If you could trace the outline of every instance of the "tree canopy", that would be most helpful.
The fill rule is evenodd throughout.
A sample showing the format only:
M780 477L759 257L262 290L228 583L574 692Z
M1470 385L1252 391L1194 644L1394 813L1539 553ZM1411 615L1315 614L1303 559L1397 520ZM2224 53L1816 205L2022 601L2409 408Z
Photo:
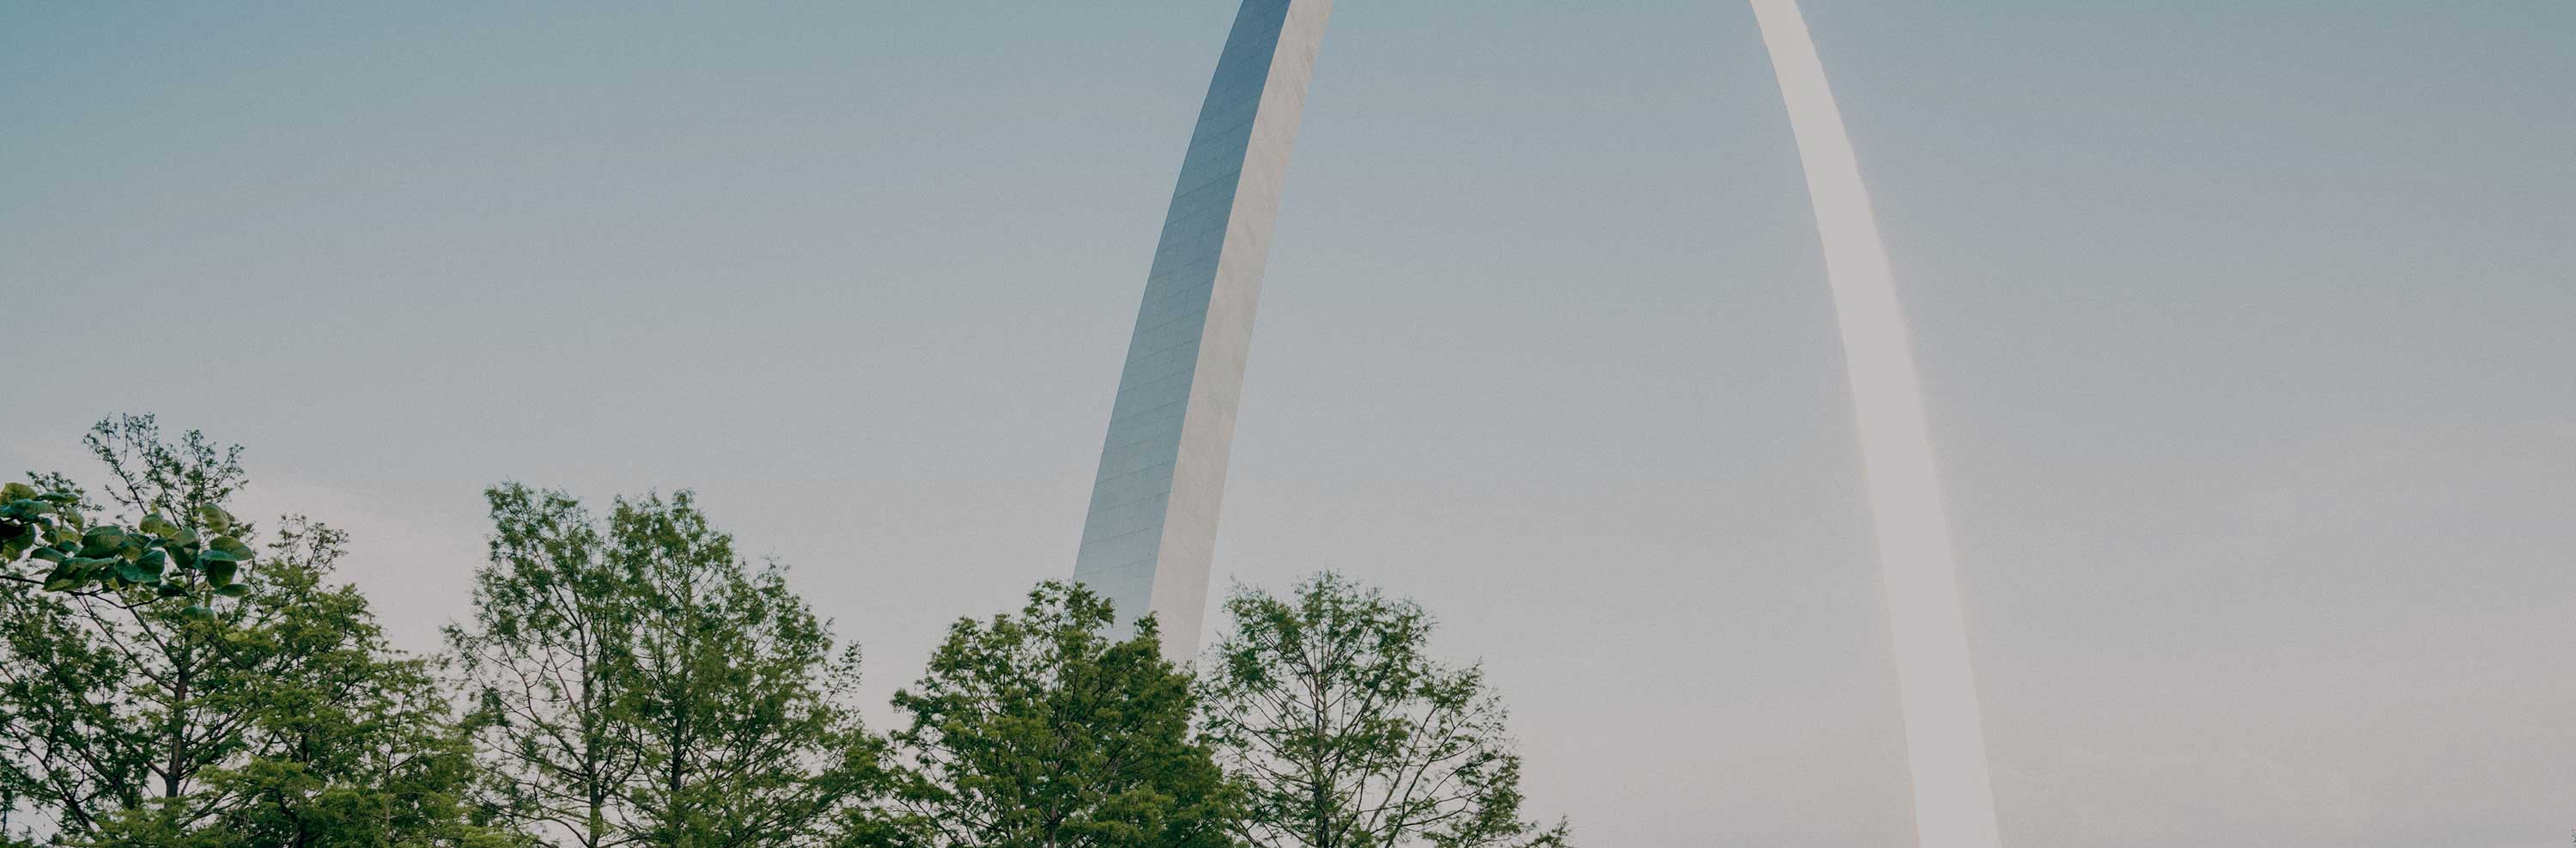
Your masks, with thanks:
M487 491L493 525L490 563L476 574L474 621L449 628L447 638L475 706L467 724L483 754L496 810L524 828L589 848L636 845L682 848L794 848L828 843L882 784L882 742L864 731L848 698L857 676L857 650L834 651L827 626L788 587L781 567L752 568L734 555L730 536L714 528L689 493L618 500L604 523L565 493L509 484Z
M78 510L109 513L157 535L143 556L119 547L113 575L80 587L0 581L0 801L0 811L28 817L7 827L13 837L69 845L490 845L496 835L471 823L462 797L474 769L453 731L444 693L425 662L390 649L363 594L331 578L348 540L339 531L299 518L285 518L264 556L207 561L249 564L247 581L208 566L179 579L141 580L124 573L155 550L175 559L193 539L221 539L207 553L257 544L255 527L230 519L226 503L245 483L236 448L218 450L198 432L167 443L148 415L101 422L87 442L113 481L100 504L62 474L33 475L41 491L71 493ZM76 513L52 512L63 524L78 524Z
M1261 848L1456 848L1564 846L1566 826L1545 827L1521 820L1520 758L1513 750L1499 698L1487 688L1479 667L1444 665L1427 654L1433 623L1423 608L1326 572L1298 585L1287 599L1255 589L1237 589L1224 603L1233 625L1213 649L1203 686L1207 728L1228 771L1243 783L1250 799L1238 832Z
M152 415L129 415L98 422L84 443L114 477L110 498L132 516L124 521L93 521L90 514L100 509L79 486L60 473L30 475L35 485L19 482L0 483L0 580L40 586L47 591L125 598L135 590L148 590L155 599L185 598L193 602L180 608L187 616L209 618L213 598L243 598L251 590L236 579L255 560L249 525L236 522L223 505L243 483L239 445L219 450L198 431L190 431L176 444L163 440Z
M919 682L894 696L895 707L910 723L893 734L905 763L900 801L903 844L939 848L1218 848L1235 844L1227 825L1239 812L1237 794L1216 766L1211 751L1191 730L1195 704L1189 673L1162 658L1157 628L1150 616L1124 641L1109 637L1115 617L1108 601L1084 588L1049 582L1034 589L1020 614L956 621Z
M793 589L785 565L747 562L689 491L613 499L598 513L567 492L507 483L487 488L487 560L471 571L472 612L442 631L441 651L413 656L392 646L365 595L337 574L354 540L327 524L288 514L263 527L233 516L233 499L248 483L240 452L193 431L169 440L149 415L102 420L85 438L102 486L47 472L0 486L0 848L1222 848L1563 848L1567 827L1527 821L1506 716L1479 669L1432 659L1428 614L1328 572L1281 596L1240 588L1225 602L1234 622L1198 668L1166 660L1153 616L1122 632L1110 601L1077 584L1039 583L1016 612L956 620L916 681L892 695L897 727L880 737L859 720L859 653Z

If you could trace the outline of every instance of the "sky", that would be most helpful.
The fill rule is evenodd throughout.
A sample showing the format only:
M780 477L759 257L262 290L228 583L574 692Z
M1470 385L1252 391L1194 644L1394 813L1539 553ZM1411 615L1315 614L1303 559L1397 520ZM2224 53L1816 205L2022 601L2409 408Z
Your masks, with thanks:
M868 652L868 702L913 680L947 620L1013 609L1032 582L1067 575L1152 242L1234 4L1218 0L1042 4L960 1L703 7L555 4L0 4L0 302L9 321L0 469L89 473L77 439L99 417L137 411L247 447L247 513L304 512L355 534L345 567L406 648L431 650L483 555L481 487L508 479L607 498L684 487ZM2562 2L1805 2L1805 11L1859 155L1910 320L1947 491L2006 844L2031 846L2557 846L2576 828L2576 305L2576 7ZM1902 731L1848 396L1816 234L1785 113L1749 9L1733 2L1343 3L1327 31L1277 226L1218 543L1216 583L1276 588L1331 567L1429 606L1442 655L1481 663L1512 709L1536 811L1569 817L1588 846L1903 846L1911 837Z

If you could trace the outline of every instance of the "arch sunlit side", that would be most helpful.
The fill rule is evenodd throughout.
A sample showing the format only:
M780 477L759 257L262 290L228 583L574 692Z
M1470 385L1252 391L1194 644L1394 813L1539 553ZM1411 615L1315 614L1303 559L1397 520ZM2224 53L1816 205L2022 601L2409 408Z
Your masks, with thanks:
M1881 558L1915 801L1919 848L1999 848L2000 840L1948 524L1913 356L1889 264L1848 137L1796 0L1751 0L1786 103L1816 216L1844 349Z

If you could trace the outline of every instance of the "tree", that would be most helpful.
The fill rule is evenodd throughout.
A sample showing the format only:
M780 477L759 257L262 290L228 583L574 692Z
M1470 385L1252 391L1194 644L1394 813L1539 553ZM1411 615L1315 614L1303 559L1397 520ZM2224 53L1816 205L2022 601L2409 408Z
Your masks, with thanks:
M897 693L893 704L911 723L893 736L907 769L902 792L906 844L950 848L1207 848L1237 844L1225 831L1240 807L1207 747L1190 732L1194 702L1189 675L1162 658L1155 622L1145 618L1133 638L1113 643L1106 634L1115 618L1108 602L1086 589L1049 582L1036 588L1020 615L957 621L917 685Z
M448 699L425 660L392 655L363 598L351 588L324 584L325 566L345 549L343 533L291 520L281 529L278 550L257 598L304 612L271 626L231 634L243 652L299 658L264 675L244 692L239 704L257 717L245 734L245 747L262 753L209 769L201 775L207 799L200 823L190 827L166 806L114 820L101 841L118 845L168 845L198 848L373 848L377 846L511 846L523 841L471 823L468 797L475 774L470 743L450 719Z
M487 491L495 527L491 563L476 576L474 626L449 628L448 637L477 706L471 723L494 780L498 806L513 818L587 848L634 844L683 848L786 848L822 844L879 793L883 744L865 731L844 695L856 686L856 648L834 654L827 626L787 587L781 567L753 570L733 554L731 537L713 528L689 494L618 501L604 528L570 496L509 484Z
M1250 800L1240 833L1259 848L1473 848L1498 846L1562 848L1569 836L1565 824L1545 827L1521 820L1520 759L1512 749L1499 699L1487 689L1479 668L1443 666L1425 653L1433 625L1429 616L1411 601L1391 601L1328 571L1298 585L1292 598L1280 599L1255 589L1237 589L1225 602L1233 627L1213 650L1203 688L1206 726L1225 768L1245 786Z
M472 764L449 730L445 703L420 662L390 650L362 595L328 579L346 544L342 533L291 517L234 591L218 594L120 578L73 591L13 581L0 585L0 794L37 817L18 834L32 838L42 829L55 844L356 846L479 844L491 835L467 821L459 798ZM107 496L122 513L167 516L178 537L212 535L212 528L189 523L221 519L227 534L244 547L256 541L252 526L230 520L223 503L245 483L236 448L219 451L194 431L176 445L163 441L150 416L130 416L95 427L87 442L115 480ZM77 510L107 510L58 473L36 477L46 491L74 493Z
M570 496L510 484L486 490L493 525L489 564L475 574L473 627L451 626L444 632L474 706L469 718L497 804L510 821L563 836L582 848L606 848L631 841L623 796L642 769L642 755L632 733L613 713L630 614L628 593L602 558L600 536L587 512Z
M855 645L835 657L828 628L786 585L784 569L773 564L754 572L733 554L731 537L713 529L685 490L668 501L653 496L618 503L610 521L608 560L633 593L634 608L617 715L634 725L648 778L634 791L640 835L647 844L699 848L786 848L815 844L845 805L873 798L881 779L882 743L864 731L852 706L833 694L856 691L859 657Z

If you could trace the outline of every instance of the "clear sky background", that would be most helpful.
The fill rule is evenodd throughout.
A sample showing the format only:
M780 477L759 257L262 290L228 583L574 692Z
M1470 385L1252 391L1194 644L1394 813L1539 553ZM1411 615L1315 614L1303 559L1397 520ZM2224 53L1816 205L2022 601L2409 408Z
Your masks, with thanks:
M1234 6L1229 0L954 1L669 8L616 4L0 4L0 313L7 317L0 470L74 469L86 424L128 410L248 445L255 512L305 511L357 533L348 567L406 647L431 648L481 558L481 486L513 479L595 497L686 487L870 652L869 701L913 679L946 620L1010 609L1033 581L1068 575L1121 357L1174 173ZM2568 2L1807 2L1807 12L1870 181L1914 327L1949 486L2007 842L2025 846L2562 846L2576 813L2576 17ZM1597 846L1899 846L1911 839L1903 749L1839 351L1793 142L1749 11L1737 2L1341 2L1326 38L1276 235L1218 550L1218 580L1273 587L1330 566L1429 604L1451 657L1481 660L1516 712L1535 804Z

